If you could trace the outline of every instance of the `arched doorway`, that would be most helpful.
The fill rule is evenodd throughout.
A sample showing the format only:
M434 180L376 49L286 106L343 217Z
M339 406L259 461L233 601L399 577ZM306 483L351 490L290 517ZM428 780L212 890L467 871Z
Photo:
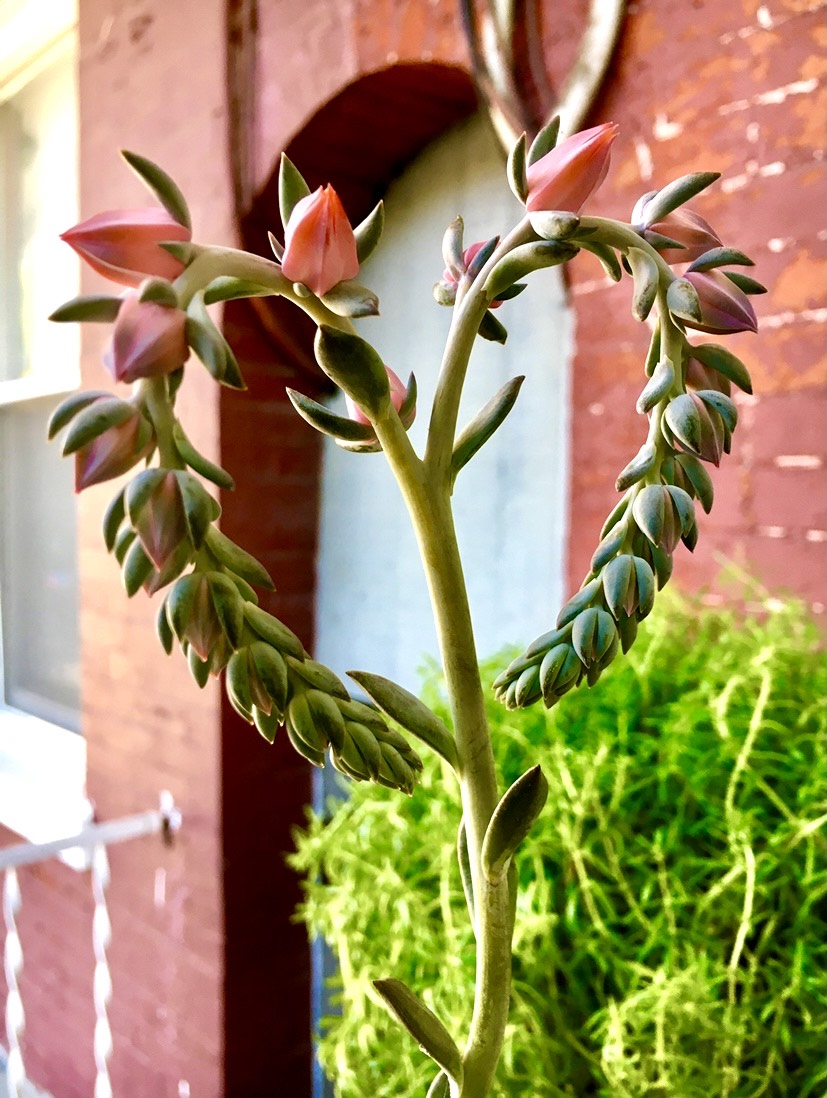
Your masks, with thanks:
M510 332L505 346L477 341L466 386L461 422L470 418L511 376L527 374L522 392L507 422L458 478L454 503L480 657L490 656L505 644L517 644L538 631L562 601L568 478L569 366L574 322L566 304L562 279L555 269L531 275L528 290L497 313ZM354 455L325 440L323 453L316 600L316 656L339 672L355 667L381 673L415 690L423 657L436 653L436 641L414 539L397 488L381 455ZM386 230L381 246L359 277L380 295L381 317L360 322L359 330L402 378L415 371L419 389L419 415L410 435L421 453L450 311L435 305L431 290L443 267L440 245L445 226L460 212L466 223L466 244L508 230L519 216L519 207L507 186L502 158L484 121L475 117L431 144L390 188L386 196Z

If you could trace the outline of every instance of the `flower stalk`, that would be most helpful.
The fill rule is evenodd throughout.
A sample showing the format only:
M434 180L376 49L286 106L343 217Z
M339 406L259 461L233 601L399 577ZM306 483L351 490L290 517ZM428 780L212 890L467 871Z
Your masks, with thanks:
M353 229L332 186L311 193L297 168L283 156L278 190L285 245L270 233L274 261L237 249L193 243L184 196L161 169L133 153L124 154L164 209L109 212L63 234L95 269L132 288L124 295L76 299L59 308L52 319L113 323L113 379L135 383L129 402L102 392L70 396L52 417L50 435L68 427L63 453L75 455L78 491L146 464L113 499L104 518L104 541L121 567L127 594L164 592L157 620L158 637L167 654L178 644L199 687L222 673L231 706L270 743L281 729L295 750L316 767L328 761L344 775L413 794L422 762L402 731L441 754L458 782L462 807L459 860L476 942L476 976L471 1024L462 1050L433 1011L393 975L374 980L375 990L440 1071L428 1094L453 1098L488 1098L494 1083L508 1021L517 880L514 857L544 805L549 787L539 767L531 767L501 796L452 508L455 478L510 414L524 377L509 380L458 436L457 422L464 383L477 337L504 342L508 333L499 318L533 272L592 252L615 282L631 275L633 316L654 322L637 413L648 417L647 439L616 480L621 499L608 518L582 587L561 610L554 628L538 638L496 679L494 692L509 709L557 699L582 684L593 685L622 648L625 653L671 571L678 542L693 550L698 537L694 501L710 510L712 483L704 466L728 454L738 415L730 384L750 392L749 375L736 357L718 344L691 344L686 329L721 334L756 327L748 294L763 292L759 282L721 268L752 261L722 244L712 227L683 205L718 177L698 172L641 197L630 224L579 213L606 176L618 128L609 122L557 144L558 125L552 121L527 149L523 136L508 159L508 182L526 210L511 232L464 247L461 217L448 226L443 245L444 270L433 291L436 301L454 310L432 402L425 451L420 458L406 433L416 415L416 378L405 384L354 324L378 312L377 294L355 281L364 260L379 243L385 218L381 204ZM306 422L352 452L384 452L408 509L426 576L450 704L451 728L403 688L368 671L350 673L375 704L357 701L334 672L313 660L289 628L259 607L255 587L274 586L263 565L218 529L221 506L203 482L232 491L233 477L192 446L175 411L176 395L191 351L219 384L243 390L243 371L207 308L226 299L280 295L307 313L319 327L313 347L319 367L346 396L347 417L291 389L289 399ZM671 269L691 260L683 276Z

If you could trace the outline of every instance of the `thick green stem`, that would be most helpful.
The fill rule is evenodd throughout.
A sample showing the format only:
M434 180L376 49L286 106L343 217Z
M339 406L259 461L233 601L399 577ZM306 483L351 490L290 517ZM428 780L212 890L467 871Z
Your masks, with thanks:
M429 586L454 723L459 761L459 776L475 898L477 949L477 973L474 1012L464 1058L464 1081L455 1098L484 1098L489 1092L500 1053L509 1008L511 969L511 932L509 885L505 877L490 885L480 867L480 852L485 831L498 800L497 782L464 577L456 539L448 492L433 485L416 455L395 413L374 425L387 458L399 482L413 522Z
M142 398L151 417L155 430L161 466L168 469L180 469L186 467L178 452L173 435L173 428L175 421L174 409L169 395L168 382L165 376L142 380L138 384Z

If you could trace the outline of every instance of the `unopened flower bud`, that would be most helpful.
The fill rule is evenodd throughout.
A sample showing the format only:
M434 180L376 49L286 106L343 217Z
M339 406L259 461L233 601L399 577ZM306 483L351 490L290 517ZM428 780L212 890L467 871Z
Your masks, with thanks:
M574 134L527 168L528 191L526 205L528 211L561 210L577 213L591 195L602 183L608 171L612 145L620 129L614 122L605 124Z
M409 428L415 419L416 411L415 404L406 415L403 410L408 393L405 385L392 369L385 367L388 378L391 402L396 411L402 414L402 422L405 429ZM346 395L346 404L349 418L358 423L370 426L370 420L356 402L350 397ZM374 438L366 441L373 443L378 441Z
M105 356L105 362L116 381L131 382L144 378L166 375L183 366L188 356L188 348L185 337L186 315L183 310L149 301L140 301L137 291L131 289L125 296L115 323L111 347Z
M285 245L282 263L283 274L293 282L305 285L317 296L322 296L342 281L354 278L360 269L354 233L340 200L331 185L319 188L296 203L285 228Z
M453 304L456 295L459 279L451 268L446 267L439 282L435 288L435 294L440 304ZM468 271L480 251L489 244L490 240L483 240L474 243L464 250L462 258L462 274ZM489 306L490 310L497 308L504 303L500 300L493 300Z
M668 264L690 263L710 249L721 246L722 242L713 228L696 212L686 207L682 207L673 211L660 221L644 226L645 236L650 232L675 241L685 246L681 249L664 247L657 249Z
M161 242L188 242L191 238L191 231L180 224L163 208L150 208L114 210L98 214L65 231L60 237L96 272L120 284L134 286L150 275L172 280L184 270L184 264L160 247Z
M701 321L684 320L689 327L712 334L727 334L745 331L757 332L757 319L752 305L747 295L718 269L704 272L690 271L683 277L691 283L697 293L701 308Z
M103 432L75 452L75 491L79 493L87 487L122 475L149 454L155 443L154 435L150 424L136 407L133 416Z

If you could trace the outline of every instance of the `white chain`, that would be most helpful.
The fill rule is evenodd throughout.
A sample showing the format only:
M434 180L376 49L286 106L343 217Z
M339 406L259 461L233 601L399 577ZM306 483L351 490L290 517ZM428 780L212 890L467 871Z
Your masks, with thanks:
M8 1098L21 1098L25 1075L21 1044L25 1023L25 1016L19 986L19 978L23 965L23 952L15 918L20 909L22 900L15 868L8 868L4 875L3 906L5 929L4 965L7 990L5 1014L8 1054L6 1069Z
M91 878L94 907L92 935L95 961L93 992L96 1019L93 1044L96 1069L94 1098L113 1098L113 1094L108 1064L113 1050L112 1034L107 1011L112 993L112 984L106 952L111 940L111 925L106 903L106 890L110 882L110 869L105 845L99 844L93 850L91 870Z

